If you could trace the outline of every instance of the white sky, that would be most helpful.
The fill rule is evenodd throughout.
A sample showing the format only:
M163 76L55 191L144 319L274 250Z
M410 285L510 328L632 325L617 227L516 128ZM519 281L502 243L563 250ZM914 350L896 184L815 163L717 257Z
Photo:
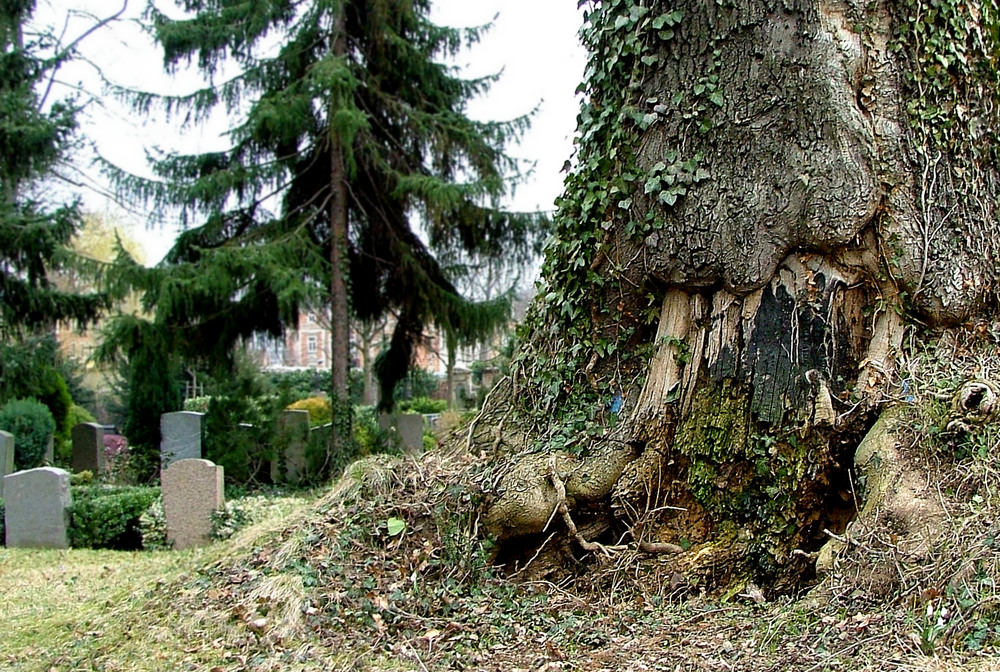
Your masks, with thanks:
M468 113L475 118L501 120L515 117L540 107L530 130L519 146L510 148L512 155L535 162L535 171L529 182L518 188L510 207L520 210L551 209L562 188L562 165L571 156L578 104L574 91L583 77L586 56L576 37L582 18L574 0L435 0L431 19L441 25L466 26L485 24L497 15L493 29L457 60L471 78L503 70L503 75L487 97L471 102ZM148 174L145 164L145 151L155 146L193 152L223 147L225 141L219 137L226 127L224 120L215 120L209 129L182 129L161 119L140 119L108 98L102 104L91 104L81 119L82 134L94 141L102 155L130 171ZM119 85L160 92L183 93L199 87L199 80L191 72L172 79L163 73L161 56L133 23L118 23L115 28L91 35L80 47L81 54ZM148 226L154 219L142 210L122 210L95 191L87 190L82 194L87 210L113 212L146 247L147 263L156 263L168 250L174 233L170 223ZM120 9L125 0L39 0L35 21L52 24L59 33L72 9L104 17ZM57 78L61 82L99 95L102 90L92 67L78 62L64 67ZM73 38L94 20L72 15L66 37ZM141 10L142 0L129 0L127 16L136 17ZM90 170L82 179L101 183Z

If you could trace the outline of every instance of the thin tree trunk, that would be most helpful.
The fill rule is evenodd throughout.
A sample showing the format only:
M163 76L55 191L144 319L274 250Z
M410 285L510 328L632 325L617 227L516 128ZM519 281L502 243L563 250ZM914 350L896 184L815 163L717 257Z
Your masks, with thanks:
M0 53L8 53L8 51L19 51L23 49L23 32L22 23L24 15L12 17L10 26L0 26ZM8 175L4 177L2 186L3 190L2 197L8 204L12 205L16 203L19 185L13 176Z
M451 337L446 337L447 359L446 368L447 390L448 403L450 409L455 409L457 405L454 374L456 359L456 351L457 349L453 343Z
M349 369L349 310L346 279L349 268L346 254L348 238L347 205L347 189L342 140L331 132L331 200L330 204L331 258L331 403L333 411L333 424L329 447L333 454L341 453L349 444L351 433L351 414L348 373ZM335 57L343 56L345 49L344 9L341 5L334 28L333 52Z
M381 335L384 329L384 323L380 322L378 325L358 323L357 329L359 348L359 356L362 369L363 381L362 405L374 405L377 401L373 363L373 357L374 343L376 335Z

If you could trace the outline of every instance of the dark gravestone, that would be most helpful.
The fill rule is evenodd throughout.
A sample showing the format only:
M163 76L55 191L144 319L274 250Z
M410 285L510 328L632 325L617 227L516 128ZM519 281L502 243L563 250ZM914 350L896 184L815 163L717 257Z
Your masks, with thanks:
M105 468L104 431L103 426L95 423L79 423L72 429L72 470L76 473L89 470L96 475Z
M308 410L285 410L280 414L274 443L278 453L272 464L271 471L272 482L277 482L299 483L305 475L306 469L306 448L309 440L310 426Z
M423 435L424 419L421 414L411 413L401 414L379 414L379 427L384 430L393 430L397 435L405 451L412 454L423 452Z
M163 414L161 418L161 469L165 469L174 462L184 459L201 459L203 413L182 411L178 412Z

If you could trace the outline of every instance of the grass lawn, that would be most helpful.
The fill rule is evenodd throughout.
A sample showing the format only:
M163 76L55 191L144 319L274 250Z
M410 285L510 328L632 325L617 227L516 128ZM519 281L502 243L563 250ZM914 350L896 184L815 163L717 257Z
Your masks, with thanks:
M0 549L0 622L4 622L4 635L0 640L0 667L10 670L143 669L185 669L184 647L173 643L168 614L144 613L143 608L155 597L157 586L204 562L207 558L207 551L136 553L81 550L58 551L21 549ZM112 653L118 664L113 666L101 663Z
M223 642L227 634L225 619L176 610L179 592L198 591L197 570L220 559L244 552L257 538L284 525L312 500L288 497L273 501L264 520L230 540L204 548L181 551L134 552L75 550L0 549L0 621L3 625L0 641L0 670L18 671L120 670L125 671L239 669L242 664L229 665Z

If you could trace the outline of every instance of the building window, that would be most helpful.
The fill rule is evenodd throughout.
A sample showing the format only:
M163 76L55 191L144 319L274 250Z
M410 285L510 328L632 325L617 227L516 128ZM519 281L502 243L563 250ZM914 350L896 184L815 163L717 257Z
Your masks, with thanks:
M307 341L307 352L314 355L317 351L317 337L314 335L309 335Z
M308 323L312 324L316 322L316 317L315 313L308 313L307 318Z

